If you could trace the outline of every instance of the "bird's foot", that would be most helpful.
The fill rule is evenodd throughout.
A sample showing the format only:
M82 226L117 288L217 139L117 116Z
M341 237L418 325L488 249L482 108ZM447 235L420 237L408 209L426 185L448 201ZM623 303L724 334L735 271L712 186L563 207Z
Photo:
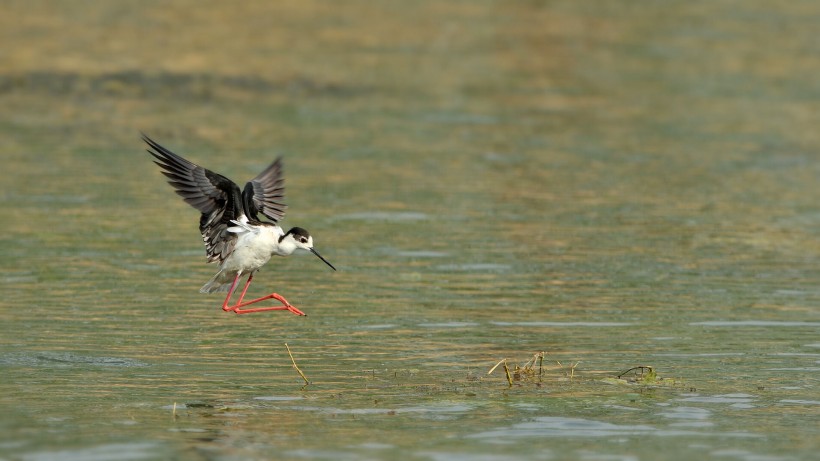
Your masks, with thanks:
M284 297L276 293L272 293L269 297L276 299L281 302L286 309L292 313L296 315L302 316L306 316L306 314L294 306L289 303Z
M301 316L306 316L308 315L294 306L290 305L286 306L288 311L289 311L296 315Z

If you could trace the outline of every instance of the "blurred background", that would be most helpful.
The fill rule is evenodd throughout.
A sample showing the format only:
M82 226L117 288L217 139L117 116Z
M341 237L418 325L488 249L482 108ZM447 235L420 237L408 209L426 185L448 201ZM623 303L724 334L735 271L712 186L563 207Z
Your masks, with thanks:
M818 101L820 97L820 7L816 2L712 1L485 1L79 2L4 1L0 18L0 209L4 225L0 240L0 376L0 459L658 459L811 459L820 444L816 426L820 320L820 218ZM221 298L197 293L217 268L206 264L195 211L174 194L145 150L140 131L177 153L242 185L278 156L284 156L288 211L283 226L307 227L336 274L311 256L273 259L255 279L251 294L281 293L309 317L272 313L233 316L220 311ZM659 378L650 380L619 373L638 365L652 366ZM502 358L519 374L486 373ZM306 386L292 367L284 342L312 384ZM539 352L546 352L539 374L523 366Z

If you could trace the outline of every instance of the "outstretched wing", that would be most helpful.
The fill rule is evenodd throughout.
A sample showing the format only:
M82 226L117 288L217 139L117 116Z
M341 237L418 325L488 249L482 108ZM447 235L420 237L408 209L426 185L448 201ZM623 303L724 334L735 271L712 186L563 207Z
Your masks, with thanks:
M246 184L242 194L245 214L251 219L257 219L257 214L261 213L275 223L283 219L287 205L281 202L284 198L284 184L282 160L280 156L262 172Z
M163 169L162 173L167 177L177 193L189 204L201 212L200 229L206 248L208 262L222 261L233 251L237 238L235 233L228 232L227 228L232 226L231 220L241 221L245 218L240 200L241 194L237 185L225 177L193 163L170 151L143 134L142 138L149 146L148 152L156 159L155 163Z

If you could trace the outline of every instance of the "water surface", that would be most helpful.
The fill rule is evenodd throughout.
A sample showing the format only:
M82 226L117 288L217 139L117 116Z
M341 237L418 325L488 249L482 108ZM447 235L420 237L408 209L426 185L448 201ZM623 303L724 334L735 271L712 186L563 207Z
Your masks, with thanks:
M325 2L235 6L181 2L99 3L92 8L59 2L11 3L0 21L3 43L12 43L0 64L0 147L3 151L0 331L0 458L20 460L157 459L334 459L506 460L531 459L670 459L811 460L819 447L820 208L817 120L817 8L814 2L688 2L350 3L344 8ZM306 319L278 312L235 317L220 311L221 298L197 293L215 269L205 264L195 213L174 194L140 144L139 130L194 161L242 183L279 155L285 156L288 212L284 225L310 228L319 250L340 270L334 273L310 255L275 260L258 275L251 292L260 296L274 289L310 315ZM284 343L311 382L307 387L293 368ZM501 366L487 372L506 357L512 386Z

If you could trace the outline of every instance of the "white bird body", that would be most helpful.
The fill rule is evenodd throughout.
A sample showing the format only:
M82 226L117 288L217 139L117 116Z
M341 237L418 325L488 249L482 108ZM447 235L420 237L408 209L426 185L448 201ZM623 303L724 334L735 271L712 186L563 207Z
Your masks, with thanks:
M286 256L280 253L280 239L286 234L279 226L271 225L252 226L247 224L234 221L237 226L227 228L229 232L238 233L238 238L232 251L220 265L219 270L210 281L199 290L203 293L210 293L228 290L236 276L255 272L268 262L273 255Z

